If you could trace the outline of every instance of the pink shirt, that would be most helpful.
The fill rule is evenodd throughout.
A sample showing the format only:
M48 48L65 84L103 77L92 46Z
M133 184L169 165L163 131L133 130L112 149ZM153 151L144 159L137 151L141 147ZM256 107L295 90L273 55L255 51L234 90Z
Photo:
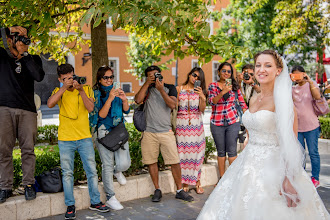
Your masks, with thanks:
M296 108L297 113L298 117L298 132L305 132L313 130L320 126L318 119L314 111L312 103L313 99L310 89L310 86L308 82L301 86L297 85L293 86L292 91L293 101ZM319 88L317 84L313 81L314 87Z

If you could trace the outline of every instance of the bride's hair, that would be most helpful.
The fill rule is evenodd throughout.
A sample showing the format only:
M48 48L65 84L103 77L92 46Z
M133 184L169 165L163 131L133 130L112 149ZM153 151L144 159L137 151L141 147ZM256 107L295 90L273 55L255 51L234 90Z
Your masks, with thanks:
M273 57L276 63L277 68L283 68L283 62L281 57L278 53L273 50L268 50L270 49L259 52L256 55L255 53L254 59L254 63L256 63L257 58L261 55L263 54L268 55L274 56Z

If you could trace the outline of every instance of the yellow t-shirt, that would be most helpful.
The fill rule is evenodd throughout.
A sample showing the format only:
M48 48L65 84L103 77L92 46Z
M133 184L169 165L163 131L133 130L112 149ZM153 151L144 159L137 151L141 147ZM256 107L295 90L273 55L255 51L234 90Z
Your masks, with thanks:
M70 91L66 90L57 104L59 105L59 119L58 140L63 141L74 141L92 137L90 131L88 112L79 93L79 91L75 89L74 91ZM94 95L93 91L89 85L84 85L83 88L88 98L93 98L94 100ZM52 95L59 91L58 86L53 90Z

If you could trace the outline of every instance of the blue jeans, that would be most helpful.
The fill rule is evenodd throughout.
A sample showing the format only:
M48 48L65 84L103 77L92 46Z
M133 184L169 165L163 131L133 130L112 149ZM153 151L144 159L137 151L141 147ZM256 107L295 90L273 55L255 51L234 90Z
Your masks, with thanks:
M128 141L124 146L125 150L124 150L120 148L120 149L114 152L110 151L101 144L97 142L97 146L98 150L102 163L102 179L107 200L111 198L111 197L115 195L113 183L113 174L116 173L125 171L130 167L131 163L131 161ZM105 129L106 128L101 126L98 130L98 138L102 138L103 137L108 133ZM113 164L115 163L116 165Z
M74 141L58 141L59 148L60 152L60 159L62 171L63 179L63 186L65 198L65 202L66 206L70 206L75 204L75 201L73 191L74 178L73 174L74 168L74 161L75 151L77 150L83 163L83 167L86 173L88 184L89 193L91 201L91 204L96 204L100 203L100 194L98 190L98 177L96 168L95 155L92 139L90 138Z
M320 127L319 127L315 129L307 132L298 132L298 139L301 144L304 148L305 150L305 140L303 139L306 139L306 141L308 149L311 162L312 172L312 177L313 177L317 180L319 180L320 166L320 158L318 150L318 139L320 132Z

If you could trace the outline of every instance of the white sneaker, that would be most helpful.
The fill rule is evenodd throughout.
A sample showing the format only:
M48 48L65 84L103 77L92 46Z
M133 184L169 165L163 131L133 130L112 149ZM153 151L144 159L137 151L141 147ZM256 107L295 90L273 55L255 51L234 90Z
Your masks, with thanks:
M127 181L125 177L122 173L123 172L117 172L119 173L114 173L114 175L117 179L117 180L120 185L124 185L128 182Z
M107 206L114 210L122 210L124 208L116 198L115 196L112 196L106 203Z

